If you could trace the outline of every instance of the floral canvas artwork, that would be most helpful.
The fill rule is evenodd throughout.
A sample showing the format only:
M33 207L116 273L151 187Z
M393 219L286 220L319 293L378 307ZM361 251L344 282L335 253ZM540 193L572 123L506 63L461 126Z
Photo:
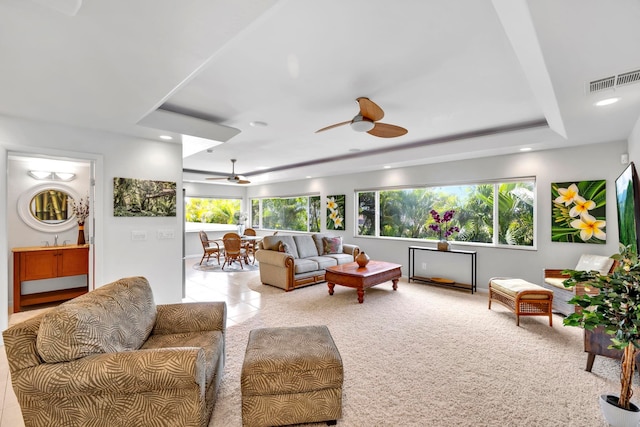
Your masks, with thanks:
M345 217L345 195L334 195L332 196L327 196L327 218L326 222L327 226L327 230L345 230L345 225L344 221Z
M590 181L551 183L552 201L552 241L557 242L591 243L598 244L606 244L606 180Z

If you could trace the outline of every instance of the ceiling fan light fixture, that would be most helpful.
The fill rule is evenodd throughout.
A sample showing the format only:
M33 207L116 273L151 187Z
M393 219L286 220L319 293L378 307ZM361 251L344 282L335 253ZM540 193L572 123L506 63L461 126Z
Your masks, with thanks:
M351 128L355 131L360 132L367 132L374 128L375 125L374 122L359 116L350 123Z

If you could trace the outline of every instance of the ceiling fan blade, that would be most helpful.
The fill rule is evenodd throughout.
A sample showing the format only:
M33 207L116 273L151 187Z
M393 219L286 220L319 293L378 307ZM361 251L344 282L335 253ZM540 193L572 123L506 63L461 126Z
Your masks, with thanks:
M399 126L389 124L376 122L374 128L367 132L375 136L385 138L389 138L398 137L404 135L408 132L407 129L403 128Z
M211 177L207 178L204 179L208 180L225 180L229 178L227 177Z
M237 184L250 184L250 181L245 179L239 179L235 182L237 182Z
M351 123L351 120L343 122L328 126L324 128L317 130L315 133L323 132L324 131L337 127L347 124Z
M375 121L381 120L384 116L384 112L379 106L369 99L365 97L360 97L356 99L360 106L360 113L362 116Z

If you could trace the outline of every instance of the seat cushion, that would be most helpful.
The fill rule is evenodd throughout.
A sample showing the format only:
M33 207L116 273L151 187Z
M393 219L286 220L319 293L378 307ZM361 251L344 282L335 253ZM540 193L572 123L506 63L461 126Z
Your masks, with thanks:
M298 258L294 260L294 274L298 274L316 271L320 269L318 263L312 259L308 259Z
M318 251L313 239L311 235L294 235L293 238L296 244L297 249L299 258L317 257L320 253Z
M573 287L568 288L564 286L564 278L545 278L544 281L548 284L557 288L562 289L571 290Z
M44 315L40 324L36 341L37 350L41 358L48 363L70 361L93 354L138 350L147 339L155 323L156 309L150 285L145 277L132 277L118 280L53 308Z
M318 263L319 269L325 269L328 267L334 266L338 264L336 259L331 257L325 256L318 256L314 257L307 258L316 262Z
M338 265L354 262L354 256L350 254L339 253L335 254L326 254L322 256L330 258L335 259Z
M530 294L524 295L522 299L549 299L549 293L551 291L543 287L526 281L522 279L513 278L515 279L492 279L490 283L491 287L515 298L518 293L524 291L539 291L539 294Z
M189 332L172 334L156 335L151 335L146 342L142 345L141 349L153 349L183 347L195 347L204 349L206 366L205 371L205 384L209 384L214 376L216 367L220 357L224 357L223 353L224 347L224 337L222 331L200 331L196 332Z

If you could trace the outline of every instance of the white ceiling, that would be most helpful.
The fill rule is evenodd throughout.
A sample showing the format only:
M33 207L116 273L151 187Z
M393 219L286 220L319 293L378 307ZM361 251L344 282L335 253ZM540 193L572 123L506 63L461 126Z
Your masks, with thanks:
M0 0L0 114L124 133L157 140L162 131L143 126L158 107L204 120L203 125L231 127L241 132L224 143L184 158L184 168L206 173L184 173L187 180L230 173L230 159L237 158L236 172L246 175L254 184L379 169L384 165L396 167L517 152L519 148L545 149L626 139L640 116L640 82L590 95L584 87L590 81L640 68L640 0L563 0L452 0L446 1L384 0L254 0L241 2L230 0L57 0ZM316 134L317 129L351 119L358 111L356 97L369 97L386 111L382 122L402 126L410 132L398 138L378 138L343 126ZM594 101L616 95L621 101L606 107L594 107ZM251 127L253 121L266 122L267 127ZM174 129L170 134L180 141L180 135Z

